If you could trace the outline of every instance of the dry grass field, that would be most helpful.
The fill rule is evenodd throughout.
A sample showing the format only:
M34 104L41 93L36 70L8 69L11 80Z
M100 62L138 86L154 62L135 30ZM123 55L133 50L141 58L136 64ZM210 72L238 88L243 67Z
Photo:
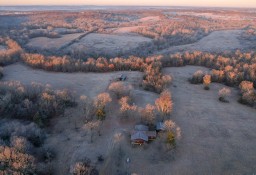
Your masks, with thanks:
M182 137L178 143L178 147L174 154L170 154L171 161L165 156L161 157L161 152L158 148L157 143L149 144L147 148L132 148L127 134L132 128L136 122L136 119L131 119L124 121L119 118L116 110L117 106L110 106L111 111L108 115L101 128L101 136L96 135L93 143L88 143L88 133L84 130L83 121L83 116L81 106L73 109L67 110L64 116L56 118L51 121L52 125L48 130L49 134L45 144L55 149L57 156L53 164L54 172L59 175L67 174L69 170L68 165L81 156L89 157L99 169L102 169L103 174L114 174L120 169L124 172L134 173L142 175L161 174L165 175L170 174L253 174L256 170L254 164L256 160L256 153L254 147L256 143L256 134L252 131L256 129L254 124L255 116L255 109L242 105L237 102L237 90L232 88L232 94L230 98L230 103L224 104L218 101L218 90L225 85L215 84L211 84L209 92L204 90L202 85L193 85L189 83L187 79L197 70L209 71L205 67L187 66L178 68L165 68L163 72L172 75L174 80L170 89L172 93L174 104L174 110L170 117L181 127ZM110 81L121 73L127 74L128 78L128 83L135 84L141 78L142 74L138 72L90 73L85 74L79 73L70 74L62 73L50 73L32 69L20 64L16 64L5 67L4 72L5 76L3 81L16 80L28 85L32 82L37 82L50 85L55 88L67 88L77 93L77 98L81 95L85 95L93 97L97 94L106 90ZM143 107L146 103L154 104L154 100L158 97L156 94L142 90L136 86L132 93L134 96L134 102ZM120 149L124 154L121 159L120 167L116 167L114 163L116 160L116 155ZM105 159L104 163L97 163L97 157L102 154ZM125 161L129 157L131 161L128 165Z
M55 51L67 45L72 41L82 35L84 33L76 33L74 34L68 34L64 35L60 38L54 38L40 37L32 38L27 45L27 47L34 49L44 50L49 51Z
M239 38L241 35L243 31L241 30L225 30L223 31L216 31L211 33L197 42L190 44L177 46L173 46L167 49L163 50L159 52L160 54L181 52L199 50L197 51L216 52L218 53L223 52L228 50L230 51L243 48L244 47Z
M86 175L74 172L76 168L96 170L89 175L206 175L254 175L256 171L256 124L256 54L255 50L256 36L256 11L247 9L169 8L155 7L127 8L111 7L94 10L83 9L67 11L44 11L40 11L16 12L0 12L0 175L19 173L45 175ZM157 133L155 140L149 141L157 129L158 121L163 121L164 131ZM151 129L140 131L134 127L140 123ZM139 133L145 136L135 140L131 138L132 133ZM146 142L141 145L134 145L130 143L136 143ZM15 170L15 165L21 166ZM83 161L81 168L79 162Z
M90 50L100 54L104 53L109 54L116 54L119 52L124 52L135 48L141 44L146 42L150 42L152 40L151 39L141 36L134 34L124 35L126 34L113 35L115 34L109 34L91 33L84 37L78 42L73 44L68 48L72 50L76 48L77 49L82 50L85 52ZM119 31L118 33L123 33Z

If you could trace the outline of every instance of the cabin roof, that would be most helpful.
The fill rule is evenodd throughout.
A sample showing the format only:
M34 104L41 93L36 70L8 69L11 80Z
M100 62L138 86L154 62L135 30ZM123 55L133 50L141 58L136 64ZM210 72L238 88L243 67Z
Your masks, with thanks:
M149 130L148 126L142 125L135 125L135 130L140 131L148 131Z
M158 122L156 125L156 130L165 130L165 127L163 122Z
M134 132L131 136L131 140L133 141L136 140L141 140L148 141L148 134L147 136L146 132L142 131L138 131Z

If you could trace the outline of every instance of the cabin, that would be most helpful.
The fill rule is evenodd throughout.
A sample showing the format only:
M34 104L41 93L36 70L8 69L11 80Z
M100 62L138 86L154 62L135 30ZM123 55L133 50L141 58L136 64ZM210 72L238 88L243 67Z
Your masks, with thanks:
M148 137L145 131L134 131L131 135L131 142L133 145L136 144L141 145L147 142L148 142Z
M148 126L142 125L136 125L134 129L136 130L132 131L131 136L131 142L133 145L136 144L141 145L149 141L155 140L156 138L156 131L149 131L149 130Z
M127 76L123 74L121 74L118 78L119 81L125 81L127 78Z

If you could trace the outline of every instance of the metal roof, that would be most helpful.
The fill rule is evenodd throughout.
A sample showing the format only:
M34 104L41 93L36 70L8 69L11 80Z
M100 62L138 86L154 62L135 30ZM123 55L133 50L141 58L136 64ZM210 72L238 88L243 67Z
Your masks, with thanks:
M148 141L148 137L146 133L143 131L136 131L135 133L131 135L131 140L137 140L142 139L140 140Z
M149 130L148 126L142 125L135 125L135 130L140 131L148 131Z
M158 122L156 125L156 130L165 130L165 127L163 122Z

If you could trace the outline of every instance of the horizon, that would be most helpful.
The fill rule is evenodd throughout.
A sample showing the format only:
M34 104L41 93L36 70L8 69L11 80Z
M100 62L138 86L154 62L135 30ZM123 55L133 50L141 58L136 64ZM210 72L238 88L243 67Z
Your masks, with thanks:
M158 7L175 8L227 8L250 9L256 9L256 5L255 7L243 6L242 7L238 6L205 6L187 5L98 5L74 4L53 4L49 5L45 4L27 4L25 5L21 4L15 5L9 4L11 5L6 4L8 5L0 5L0 7L62 7L60 6L67 7L80 7L78 6L84 7L88 6L88 7L92 6L90 7Z
M255 0L244 0L243 2L228 0L224 1L220 0L210 1L212 0L206 0L203 2L200 0L181 0L178 2L165 2L165 0L158 0L157 2L154 0L142 0L138 2L135 0L131 0L128 2L121 2L118 0L95 0L93 4L87 0L86 0L82 3L78 0L50 0L52 1L46 0L37 0L39 1L26 0L22 1L22 3L18 0L10 0L7 2L0 2L0 6L125 6L123 7L135 6L142 7L140 6L151 7L208 7L241 8L256 8L256 4Z

